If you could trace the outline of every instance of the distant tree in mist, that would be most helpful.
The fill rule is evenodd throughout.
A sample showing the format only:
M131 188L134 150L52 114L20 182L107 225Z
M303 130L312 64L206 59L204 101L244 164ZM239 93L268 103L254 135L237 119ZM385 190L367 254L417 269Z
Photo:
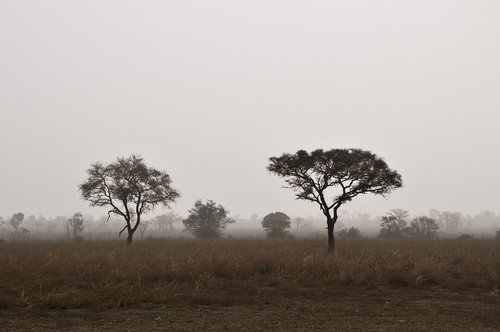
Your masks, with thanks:
M308 220L307 220L303 217L295 217L291 219L291 222L294 226L296 234L297 233L305 226L309 224Z
M18 212L11 217L10 222L11 226L14 228L14 232L17 234L21 233L20 232L20 227L22 223L24 220L24 214L20 212Z
M250 217L249 221L253 224L257 223L258 219L259 221L259 216L256 214L252 214Z
M3 217L0 217L0 235L1 235L5 232L4 227L6 224L6 222ZM0 240L0 242L3 242L4 241L1 237Z
M281 238L287 236L287 231L291 226L291 221L289 216L282 212L276 212L268 214L264 217L261 223L265 231L268 238Z
M168 206L176 200L180 195L177 190L171 188L171 179L167 173L148 166L140 156L133 155L127 158L118 158L113 162L107 165L98 162L91 165L87 172L89 177L79 188L84 199L90 202L90 206L108 207L108 221L111 215L116 215L124 219L125 225L118 235L127 230L127 243L131 243L135 232L141 223L142 215L153 210L159 205Z
M156 229L156 231L162 234L168 233L172 233L174 230L174 224L182 222L182 217L171 211L165 214L160 215L153 218L152 223Z
M433 219L437 222L441 229L448 233L458 233L464 225L463 218L462 214L458 212L451 212L447 211L441 212L435 209L431 209L429 212L429 217Z
M334 149L326 151L319 149L309 153L303 150L299 150L294 154L284 154L279 157L271 157L268 169L271 173L284 178L289 187L296 191L296 198L317 203L327 222L328 248L329 252L334 252L334 228L337 221L340 207L359 195L370 193L384 196L402 186L401 175L396 171L390 169L384 160L369 151L358 149Z
M425 216L421 216L413 219L410 224L406 229L405 227L405 233L408 237L416 239L431 239L437 237L437 232L439 228L438 223L433 219Z
M229 211L221 205L209 200L205 204L200 200L198 200L190 211L188 216L183 222L185 229L194 235L199 238L217 238L222 236L223 232L227 225L235 222L233 218L228 217Z
M150 223L149 221L143 221L139 226L139 230L141 234L141 238L144 238L144 235L146 231L149 227Z
M451 212L445 211L441 213L441 217L440 220L442 224L445 228L446 232L451 233L457 233L462 228L463 224L462 218L462 214L457 212Z
M82 213L78 212L79 213L76 213L71 217L67 220L67 226L70 233L71 238L75 239L73 240L78 240L82 238L82 234L85 228L84 223L84 219Z
M350 228L343 229L339 231L339 236L342 238L361 238L361 233L359 229L354 227L350 227Z
M381 228L379 236L380 238L391 239L396 239L404 237L405 233L405 229L407 226L407 218L409 217L409 213L407 210L399 209L394 209L389 211L386 215L381 218Z

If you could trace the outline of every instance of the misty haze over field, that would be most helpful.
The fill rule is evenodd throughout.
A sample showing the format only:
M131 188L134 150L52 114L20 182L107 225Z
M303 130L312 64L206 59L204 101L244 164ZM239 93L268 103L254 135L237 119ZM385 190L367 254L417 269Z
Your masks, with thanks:
M500 1L421 1L412 3L399 1L173 1L85 1L0 1L0 175L0 215L7 217L21 210L26 216L43 214L52 217L80 212L98 217L107 211L91 207L81 199L77 186L84 181L86 169L95 161L110 162L120 155L141 154L149 165L168 172L182 196L171 208L183 216L197 199L213 199L243 218L281 210L293 216L317 216L320 212L315 204L294 199L293 191L282 189L283 181L265 171L269 157L304 149L357 147L375 152L402 175L404 186L386 199L369 195L358 197L343 208L379 217L392 208L410 209L412 215L427 214L430 209L477 214L487 210L499 214L500 162L500 93Z

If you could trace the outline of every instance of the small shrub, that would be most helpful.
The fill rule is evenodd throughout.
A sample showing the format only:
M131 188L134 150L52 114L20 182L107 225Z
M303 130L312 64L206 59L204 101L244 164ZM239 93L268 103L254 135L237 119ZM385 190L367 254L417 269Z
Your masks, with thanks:
M344 229L339 232L339 236L342 238L361 238L361 233L359 229L354 227L352 227L348 229Z

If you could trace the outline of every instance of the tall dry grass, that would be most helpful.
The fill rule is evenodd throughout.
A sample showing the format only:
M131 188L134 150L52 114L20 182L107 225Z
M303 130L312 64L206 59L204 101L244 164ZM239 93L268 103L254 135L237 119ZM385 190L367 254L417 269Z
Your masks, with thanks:
M49 242L0 243L0 307L76 307L117 306L144 303L175 303L184 302L226 304L246 302L265 297L270 292L284 296L320 291L324 293L344 287L429 287L458 289L471 288L498 289L500 285L500 241L484 240L385 241L373 239L338 240L336 255L326 255L325 239L281 240L232 239L210 241L173 239L136 241L129 247L118 241Z

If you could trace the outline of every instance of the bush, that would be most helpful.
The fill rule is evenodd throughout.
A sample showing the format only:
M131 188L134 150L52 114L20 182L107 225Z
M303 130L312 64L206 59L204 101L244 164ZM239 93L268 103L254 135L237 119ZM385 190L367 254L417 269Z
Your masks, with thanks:
M223 232L227 225L235 222L233 218L228 217L229 211L222 206L217 204L212 200L208 200L206 204L203 204L201 200L198 200L189 212L189 216L183 222L185 229L194 235L199 238L218 238L222 236Z
M387 213L387 215L381 218L381 228L379 238L392 239L402 238L404 235L404 230L407 226L406 218L409 216L408 211L400 209L393 209Z
M348 229L343 229L337 234L342 238L361 238L361 233L359 229L354 227L352 227Z
M269 214L264 217L262 221L262 225L266 233L268 238L281 238L286 237L288 233L287 230L290 229L291 225L290 217L284 213L280 212L275 212Z
M437 231L439 227L437 223L434 219L424 216L420 216L422 217L417 217L413 219L409 227L405 228L405 233L408 237L416 239L431 239L437 237Z

